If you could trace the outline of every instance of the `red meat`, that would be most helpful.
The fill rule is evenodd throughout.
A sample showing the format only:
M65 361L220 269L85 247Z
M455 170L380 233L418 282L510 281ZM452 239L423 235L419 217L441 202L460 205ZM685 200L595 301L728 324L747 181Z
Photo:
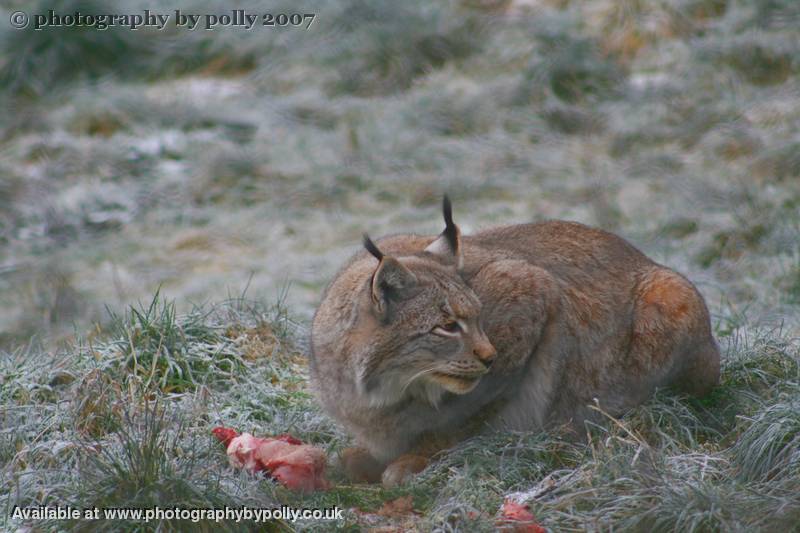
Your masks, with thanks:
M257 438L248 433L239 434L231 428L217 427L211 431L226 447L230 463L235 467L244 468L252 472L265 471L290 489L306 492L328 488L329 484L324 475L326 463L326 456L320 448L304 444L299 440L289 435L282 435L270 438Z
M515 533L546 533L546 530L536 522L533 514L528 510L526 506L509 499L506 499L501 509L501 519L499 522L501 529Z

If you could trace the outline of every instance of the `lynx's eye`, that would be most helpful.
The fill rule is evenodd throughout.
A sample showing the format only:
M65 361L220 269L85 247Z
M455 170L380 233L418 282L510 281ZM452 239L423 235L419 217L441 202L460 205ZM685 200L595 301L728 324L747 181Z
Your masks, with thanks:
M432 332L439 335L448 336L453 336L458 335L461 331L461 327L458 321L452 320L434 328Z

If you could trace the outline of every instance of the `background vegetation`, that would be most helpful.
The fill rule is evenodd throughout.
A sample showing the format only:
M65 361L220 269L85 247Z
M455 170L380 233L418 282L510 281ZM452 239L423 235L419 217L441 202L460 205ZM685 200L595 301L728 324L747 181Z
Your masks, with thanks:
M319 5L275 1L268 8L201 0L174 7L190 13L309 11L318 14L312 28L222 28L212 31L63 28L14 30L7 23L10 12L129 13L162 8L133 0L114 5L90 1L27 2L3 0L0 5L0 373L0 529L24 526L6 515L16 505L130 506L337 505L350 510L340 528L382 527L477 531L494 529L498 506L510 493L523 492L539 522L550 530L714 531L791 530L800 523L800 4L792 0L485 0L382 2L336 0ZM308 393L305 354L309 319L326 281L358 246L360 233L440 232L439 200L449 190L464 233L497 224L556 218L576 220L620 233L656 260L689 275L707 299L724 358L722 385L709 397L698 401L665 392L621 420L591 429L588 445L569 444L556 433L481 435L443 456L409 487L393 490L345 484L333 467L334 490L303 497L229 468L209 429L221 423L261 435L290 432L335 454L349 439L319 411ZM375 513L387 502L411 495L413 511ZM41 523L35 529L88 528L88 523ZM113 528L150 530L158 524L113 523ZM320 528L320 524L274 524L275 528ZM161 525L185 530L186 522Z

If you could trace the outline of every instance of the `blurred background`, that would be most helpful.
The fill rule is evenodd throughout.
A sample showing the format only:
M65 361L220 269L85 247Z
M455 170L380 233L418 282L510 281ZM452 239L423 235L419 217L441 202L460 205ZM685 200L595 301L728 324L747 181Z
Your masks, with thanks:
M151 298L157 288L182 307L242 294L268 301L283 298L302 323L310 317L324 287L347 256L360 247L360 233L440 232L440 194L450 192L457 220L466 234L492 225L555 218L572 219L619 233L657 260L688 275L706 296L720 336L743 321L798 330L800 287L800 2L793 0L515 0L260 2L191 1L168 7L145 2L29 1L0 0L0 349L10 349L32 338L52 346L103 327L111 311ZM219 27L211 31L176 28L172 17L165 29L11 28L10 13L142 14L144 9L173 16L176 8L192 14L225 14L240 8L254 14L315 13L311 27Z

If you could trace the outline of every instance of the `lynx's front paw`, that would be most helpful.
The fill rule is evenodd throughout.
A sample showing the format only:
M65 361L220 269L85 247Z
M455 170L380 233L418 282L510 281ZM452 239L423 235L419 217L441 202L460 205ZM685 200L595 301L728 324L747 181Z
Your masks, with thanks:
M381 477L382 484L385 488L389 488L404 484L407 481L414 475L422 471L429 464L429 459L424 456L407 454L399 457L387 466Z
M376 483L380 480L384 465L372 457L370 453L364 448L352 447L341 450L339 457L339 462L346 476L351 482L360 483Z

